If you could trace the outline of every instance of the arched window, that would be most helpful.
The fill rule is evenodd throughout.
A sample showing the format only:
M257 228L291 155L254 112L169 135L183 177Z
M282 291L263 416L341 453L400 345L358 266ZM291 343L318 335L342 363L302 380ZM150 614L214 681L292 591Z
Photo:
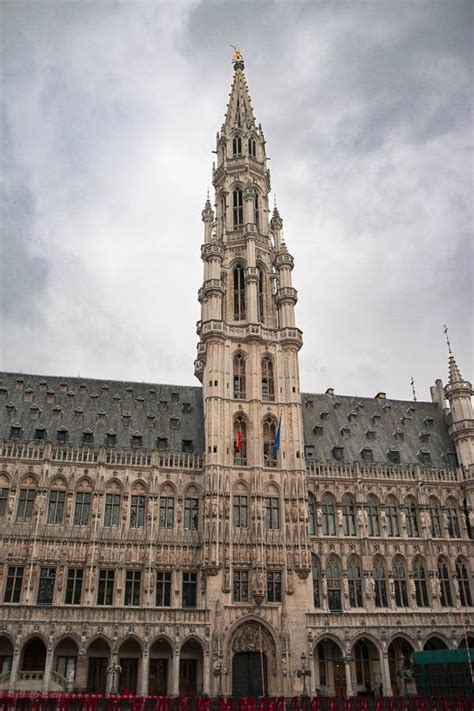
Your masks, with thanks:
M416 559L413 566L413 578L415 586L416 603L418 607L429 607L429 602L425 568L421 559Z
M406 517L407 533L408 537L419 537L419 530L417 512L417 506L416 502L412 497L408 497L405 502L405 513Z
M246 421L243 415L238 414L234 419L234 464L241 465L247 465L247 448L246 425Z
M393 565L393 575L395 598L396 607L408 607L408 601L407 586L405 565L401 558L395 558Z
M316 535L316 504L313 496L311 494L308 498L309 522L308 520L309 526L309 535Z
M270 356L263 356L261 363L261 377L262 399L273 401L274 399L274 385L273 362Z
M374 495L369 495L367 501L368 525L368 536L379 536L380 534L379 503L377 499Z
M466 563L460 558L456 563L456 572L458 583L461 607L472 607L472 600L469 575L468 569Z
M245 399L246 395L246 377L245 373L246 369L245 356L241 353L237 353L233 359L233 396L237 399Z
M448 530L449 537L454 538L460 538L460 530L455 500L451 499L447 499L445 506L445 511Z
M351 607L363 607L362 582L362 570L360 560L355 557L351 557L348 564L347 571L349 594L349 602Z
M240 228L243 224L243 194L241 189L238 188L233 191L233 223L234 229Z
M239 136L234 136L232 143L233 152L233 156L240 156L242 153L242 144L241 137Z
M276 425L274 419L270 416L265 418L263 425L263 459L265 467L276 467L277 463L277 458L275 449L276 429Z
M370 660L368 647L365 641L361 640L356 643L354 650L354 654L356 666L356 678L357 684L365 688L370 689L371 687L370 664Z
M221 233L223 236L226 230L226 223L227 207L226 196L224 193L221 197L220 202L220 211L221 229Z
M442 607L452 607L453 602L450 577L448 564L446 560L441 557L438 561L438 577L440 585L440 603Z
M248 142L248 151L250 156L255 157L256 157L256 143L255 139L249 137Z
M321 508L322 512L322 529L323 535L335 535L335 502L333 497L329 494L325 493L322 498Z
M312 571L313 593L313 603L315 608L321 608L321 589L320 582L321 574L319 562L313 556L312 563Z
M258 318L261 323L265 322L264 321L264 311L265 313L264 304L264 276L263 271L259 268L257 268L257 275L258 279L257 288L258 310Z
M343 531L344 535L349 536L356 536L355 509L355 503L353 497L349 494L345 494L342 499L342 506L341 504L343 519Z
M334 557L330 557L327 562L326 571L326 575L328 595L328 605L331 612L342 612L341 580L341 573L338 560Z
M387 591L385 569L383 560L379 557L374 560L374 571L375 593L375 607L387 607Z
M48 507L48 516L47 520L48 524L61 524L63 521L66 491L62 490L54 489L50 493Z
M394 497L388 497L386 501L385 508L386 517L387 523L387 530L388 536L393 537L398 537L400 534L399 530L398 511L398 503Z
M434 538L440 538L442 535L442 529L440 511L440 507L438 502L435 497L430 497L428 504L428 512L430 517L431 535Z
M260 209L259 198L258 193L255 194L254 205L254 216L255 224L257 228L257 233L259 229L260 219Z
M243 265L239 263L233 270L234 307L234 320L245 320L246 301L245 294L245 270Z

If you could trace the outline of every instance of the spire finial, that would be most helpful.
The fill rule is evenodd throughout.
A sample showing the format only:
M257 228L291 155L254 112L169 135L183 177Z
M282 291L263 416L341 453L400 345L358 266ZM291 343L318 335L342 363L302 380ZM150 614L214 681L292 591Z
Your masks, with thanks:
M417 401L415 387L415 382L413 377L412 375L410 383L411 385L413 397L413 401L415 402Z
M235 70L240 69L244 70L244 63L243 56L239 48L238 48L234 45L230 45L234 50L233 57L232 62L233 60L234 68Z
M448 351L449 355L452 355L451 346L448 335L448 328L446 324L444 326L443 332L445 335L446 340L448 348Z

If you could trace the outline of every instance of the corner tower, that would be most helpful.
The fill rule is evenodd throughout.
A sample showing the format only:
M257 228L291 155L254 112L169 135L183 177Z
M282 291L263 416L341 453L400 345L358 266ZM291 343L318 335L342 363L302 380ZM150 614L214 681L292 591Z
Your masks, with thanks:
M240 52L234 53L234 74L225 120L216 139L217 165L213 165L216 215L208 197L202 215L204 226L204 243L201 249L205 278L199 293L202 317L197 326L199 339L195 373L202 383L205 423L203 570L206 577L208 606L216 613L213 653L230 662L233 632L219 632L235 623L235 603L241 603L242 624L259 619L259 639L267 635L268 663L280 672L274 677L268 669L268 687L264 692L288 694L291 690L291 645L296 645L296 654L306 647L300 623L289 638L288 619L296 614L301 621L311 596L308 575L311 569L298 356L303 334L295 325L296 290L292 286L293 259L282 239L282 221L276 206L269 220L270 173L267 167L265 140L261 126L256 123ZM229 674L227 693L233 692L231 679L236 674Z

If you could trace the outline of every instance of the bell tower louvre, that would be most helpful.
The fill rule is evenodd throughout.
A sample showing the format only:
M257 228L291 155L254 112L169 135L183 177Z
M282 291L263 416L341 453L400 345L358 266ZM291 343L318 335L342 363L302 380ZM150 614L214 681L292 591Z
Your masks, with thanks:
M108 693L114 691L157 696L295 696L307 689L311 695L350 697L381 689L386 696L416 694L412 656L415 651L474 647L474 427L471 383L463 378L448 341L449 382L435 381L429 401L392 399L382 392L373 397L301 392L298 357L303 341L295 316L297 293L292 283L294 261L283 238L283 222L276 205L268 205L271 186L263 129L256 121L239 49L233 56L233 80L224 122L216 138L216 162L212 172L215 206L208 194L203 211L203 283L198 294L201 310L194 372L201 384L190 386L0 372L0 691Z

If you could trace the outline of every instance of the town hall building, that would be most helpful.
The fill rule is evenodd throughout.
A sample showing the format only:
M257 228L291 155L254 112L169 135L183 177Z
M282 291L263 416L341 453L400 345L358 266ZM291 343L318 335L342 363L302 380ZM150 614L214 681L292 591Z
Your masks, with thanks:
M431 390L431 402L392 400L381 391L372 398L342 395L330 389L320 394L301 393L298 358L304 340L296 316L297 291L293 285L294 260L283 237L281 214L269 206L270 180L263 132L255 118L239 50L235 53L231 92L223 125L218 133L213 178L215 205L208 198L203 209L202 279L195 387L0 372L0 690L119 692L164 695L297 695L306 687L311 695L353 695L369 689L389 695L414 691L412 651L474 646L474 426L470 383L464 379L449 347L447 386L438 379Z

